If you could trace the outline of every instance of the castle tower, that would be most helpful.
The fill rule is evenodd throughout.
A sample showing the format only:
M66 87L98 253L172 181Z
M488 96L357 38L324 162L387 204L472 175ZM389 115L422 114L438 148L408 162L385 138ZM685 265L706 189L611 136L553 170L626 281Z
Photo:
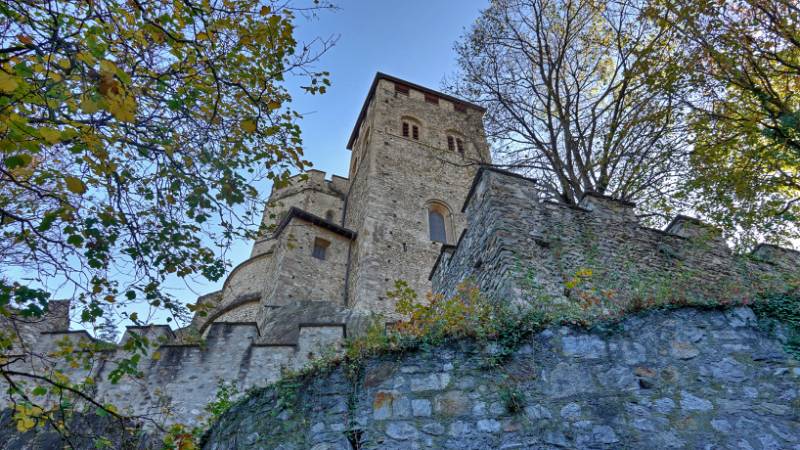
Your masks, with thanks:
M353 241L347 278L347 306L357 313L377 312L392 317L395 305L385 297L397 279L404 280L423 297L430 290L429 273L443 245L455 245L465 224L461 209L479 165L490 162L490 155L482 124L484 110L480 107L379 72L372 84L347 146L352 151L349 175L350 187L345 206L343 226L357 232L358 238Z
M431 289L429 274L443 246L455 244L466 225L461 209L478 168L491 160L482 124L483 109L441 93L378 72L372 84L347 146L352 152L348 179L334 175L328 180L324 172L313 170L291 178L287 185L273 189L262 219L269 230L254 243L250 258L232 270L221 291L200 298L210 311L207 315L194 318L193 326L205 335L212 323L256 321L266 341L286 339L286 328L296 329L299 323L348 323L358 326L358 318L375 312L394 320L395 305L385 296L397 280L404 280L423 298Z

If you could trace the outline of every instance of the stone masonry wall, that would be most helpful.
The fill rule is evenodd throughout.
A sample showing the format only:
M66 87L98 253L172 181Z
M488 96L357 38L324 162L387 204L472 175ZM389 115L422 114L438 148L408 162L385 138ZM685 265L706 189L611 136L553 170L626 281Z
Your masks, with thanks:
M335 324L295 324L294 339L278 342L262 339L255 323L212 323L202 343L188 345L166 344L175 338L168 326L130 327L123 338L123 343L134 333L148 337L154 344L154 348L138 363L139 377L125 377L116 385L109 380L108 375L123 357L130 357L130 353L121 349L107 352L95 359L89 367L70 367L65 361L53 366L49 358L34 358L12 365L11 369L29 371L33 368L39 373L45 373L58 368L74 382L82 382L88 375L96 379L95 394L98 402L114 404L122 413L154 419L156 423L182 423L192 425L202 424L208 414L203 408L215 398L219 381L232 385L242 394L249 388L264 386L279 379L284 370L297 370L307 364L310 359L320 355L321 349L337 349L344 339L345 331L343 326ZM46 332L32 342L32 354L46 355L58 348L59 342L79 346L81 341L87 341L92 338L85 332ZM6 395L0 398L0 409L10 406Z
M466 342L400 355L389 355L368 361L361 377L353 382L340 369L310 378L295 390L269 388L253 394L228 412L208 433L204 449L304 449L325 450L434 448L439 449L619 449L623 448L752 449L800 449L800 366L783 350L784 330L774 323L759 322L748 308L725 310L687 309L651 312L627 318L611 330L595 332L556 326L533 335L497 368L485 365L487 350ZM520 403L509 408L507 392L515 392Z
M298 218L292 218L277 240L273 256L275 260L274 271L261 280L263 304L269 306L284 305L297 300L326 301L344 305L344 284L350 239L328 230L315 226L309 222ZM318 237L330 243L323 261L312 256L314 242Z
M664 231L641 227L633 213L633 205L596 196L586 197L579 207L540 200L534 181L486 168L478 177L465 208L468 219L467 230L455 248L448 248L442 254L432 276L436 291L451 295L460 282L470 278L486 294L495 298L523 302L546 297L556 301L567 297L589 301L597 299L613 301L617 298L725 299L729 301L747 301L762 293L786 292L800 285L800 254L791 250L762 245L748 257L733 255L715 230L692 219L680 216Z

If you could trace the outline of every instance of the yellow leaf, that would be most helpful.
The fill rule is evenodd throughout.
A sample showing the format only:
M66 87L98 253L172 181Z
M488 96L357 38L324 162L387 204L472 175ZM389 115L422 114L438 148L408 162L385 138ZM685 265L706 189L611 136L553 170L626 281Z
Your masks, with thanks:
M260 15L265 16L271 13L271 8L268 6L262 6L262 7L260 10Z
M249 133L251 133L255 132L257 128L256 124L253 120L249 119L248 119L241 121L241 126L243 130Z
M81 109L86 113L89 114L95 113L99 108L97 104L89 98L87 97L82 100L80 104Z
M272 110L278 109L281 105L282 104L278 101L275 100L271 101L267 105L269 109Z
M157 351L152 354L152 359L156 361L160 360L161 358L161 353Z
M71 66L70 60L66 58L63 58L58 61L59 66L66 70L68 70Z
M100 62L100 66L101 70L107 72L112 73L116 73L117 69L116 65L112 62L107 60L104 60Z
M17 432L23 433L33 428L35 424L34 420L31 417L23 416L17 420Z
M11 93L17 88L18 84L16 80L5 72L0 71L0 91Z
M40 128L39 131L40 135L44 138L47 143L52 145L58 143L62 134L57 130L49 128Z
M65 177L65 182L68 190L74 193L79 194L83 194L86 190L86 186L80 179L70 176Z
M135 99L129 95L118 96L120 95L114 95L109 98L109 110L116 119L125 122L133 122L135 119L136 104Z

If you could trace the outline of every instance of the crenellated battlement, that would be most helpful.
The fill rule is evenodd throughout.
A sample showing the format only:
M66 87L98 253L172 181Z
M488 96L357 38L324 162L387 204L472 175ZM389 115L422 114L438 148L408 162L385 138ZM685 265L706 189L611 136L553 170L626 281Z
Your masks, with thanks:
M285 185L278 187L273 186L269 200L277 200L304 190L311 189L323 192L330 192L341 196L346 195L349 185L349 179L332 173L330 179L327 179L328 175L326 172L315 169L311 169L303 173L290 177Z
M485 293L495 297L525 302L542 293L557 301L578 297L600 299L604 296L623 299L637 297L650 299L660 296L672 296L687 299L717 298L733 302L745 302L765 293L778 293L796 289L800 284L800 252L762 243L749 255L733 255L719 230L694 218L682 215L675 217L664 230L643 227L634 215L635 204L592 193L585 195L576 206L541 200L535 180L485 167L478 174L464 206L468 219L467 230L454 248L444 248L431 274L435 291L452 295L457 284L466 279L474 279Z
M255 322L215 322L210 325L204 339L192 342L176 341L176 332L166 325L128 326L118 346L113 344L97 352L92 365L75 367L46 356L68 345L74 348L83 348L85 343L98 342L84 330L45 331L30 343L33 353L43 357L19 362L20 368L36 367L44 371L59 369L74 382L82 382L87 376L96 380L96 394L99 401L114 404L122 413L151 417L162 423L201 423L206 413L203 407L214 399L220 379L232 385L241 393L253 386L263 386L277 380L284 371L300 369L324 350L338 350L347 332L344 323L319 322L295 323L294 340L277 342L264 339ZM137 365L140 376L113 383L107 378L120 361L133 355L122 346L135 335L146 338L150 343L150 349Z

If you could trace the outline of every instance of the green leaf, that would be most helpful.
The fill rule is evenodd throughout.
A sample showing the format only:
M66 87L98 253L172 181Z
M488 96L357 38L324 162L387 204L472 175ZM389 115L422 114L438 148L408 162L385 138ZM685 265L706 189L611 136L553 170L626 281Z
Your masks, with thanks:
M76 194L82 194L86 192L86 187L84 183L79 179L71 176L68 176L64 179L68 190Z

